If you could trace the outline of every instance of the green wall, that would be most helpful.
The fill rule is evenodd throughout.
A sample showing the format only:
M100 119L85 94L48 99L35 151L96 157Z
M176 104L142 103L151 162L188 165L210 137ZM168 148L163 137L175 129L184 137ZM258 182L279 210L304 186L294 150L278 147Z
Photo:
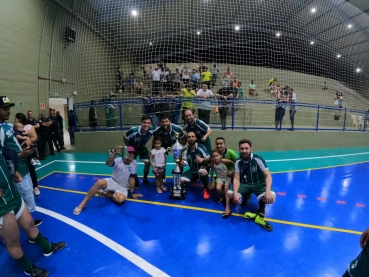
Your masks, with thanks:
M227 147L238 151L238 140L245 138L250 139L253 143L253 151L259 151L295 150L319 149L336 148L347 148L363 146L369 146L369 137L367 133L347 132L335 132L295 131L252 131L232 130L226 131L214 130L211 136L212 146L215 147L214 142L215 138L220 136L226 139ZM76 133L76 143L77 141L76 151L81 152L106 152L110 149L123 144L123 136L125 131L109 131L104 132L80 132ZM151 146L151 141L146 145Z

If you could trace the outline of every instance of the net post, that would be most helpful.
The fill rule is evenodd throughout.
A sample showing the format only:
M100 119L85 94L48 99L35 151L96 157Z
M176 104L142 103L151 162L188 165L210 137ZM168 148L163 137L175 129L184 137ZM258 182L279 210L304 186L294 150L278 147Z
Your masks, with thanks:
M344 108L344 118L343 131L345 131L346 127L346 120L347 108Z
M122 115L122 104L119 104L119 108L120 120L120 129L122 132L123 128L123 124L122 120L123 122Z
M230 100L232 101L232 130L234 130L234 124L235 110L235 106L234 108L235 104L234 105L235 100L234 99Z
M318 131L319 127L320 112L320 105L318 105L317 117L316 124L316 131Z

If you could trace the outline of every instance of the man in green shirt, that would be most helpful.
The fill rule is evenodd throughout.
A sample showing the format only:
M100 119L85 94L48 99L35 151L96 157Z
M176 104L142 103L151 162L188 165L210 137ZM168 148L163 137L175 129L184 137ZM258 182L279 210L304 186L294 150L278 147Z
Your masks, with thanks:
M22 228L28 237L29 242L38 244L43 250L44 256L49 256L55 252L61 250L66 246L65 242L51 243L43 237L35 225L33 219L13 183L13 180L11 176L6 163L3 157L3 142L1 138L0 149L0 231L0 236L5 243L9 255L19 263L23 267L25 274L33 276L42 277L48 276L48 272L46 270L39 268L29 260L24 254L20 244L20 238L19 227ZM14 171L13 174L14 182L19 184L22 180L22 177L18 172ZM4 101L5 97L1 97L0 103L5 104L7 100ZM0 131L4 128L0 125ZM4 105L2 105L1 111L4 107Z
M108 130L112 130L115 129L115 112L116 108L113 104L109 104L105 106L106 118L106 125Z
M123 137L123 140L126 146L130 146L134 147L135 151L135 158L139 157L141 161L145 163L143 174L144 172L143 183L146 184L150 184L148 178L147 180L150 167L149 156L149 152L146 146L147 142L149 141L153 134L156 128L150 124L152 123L150 115L144 115L141 120L141 126L133 127L127 131ZM139 187L139 182L136 176L136 189L140 188Z
M241 196L248 200L252 194L256 195L259 202L259 209L257 214L254 219L256 223L261 225L268 230L272 230L271 226L263 220L265 213L265 205L274 203L277 195L271 190L272 184L272 178L265 161L261 156L252 152L252 142L246 139L239 141L240 159L235 162L235 172L233 182L233 188L228 190L226 198L226 208L222 218L227 218L232 213L230 209L230 202L232 198L235 203L241 203Z
M206 124L202 121L194 117L193 110L189 109L185 111L185 116L187 123L183 130L186 132L194 132L196 136L197 140L198 143L203 145L207 150L208 153L211 153L211 142L209 137L212 132L212 129Z

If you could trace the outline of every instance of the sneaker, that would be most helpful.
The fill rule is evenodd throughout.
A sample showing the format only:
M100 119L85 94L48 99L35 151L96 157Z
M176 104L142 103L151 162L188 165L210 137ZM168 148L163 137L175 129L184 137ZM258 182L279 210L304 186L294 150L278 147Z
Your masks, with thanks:
M27 276L28 275L36 277L47 277L49 274L49 272L43 269L39 268L34 265L32 265L32 267L30 269L26 270L24 270L24 272Z
M30 163L32 163L30 164L34 166L37 165L36 159L32 159Z
M248 198L244 198L242 202L241 203L242 208L243 207L247 206L247 205L249 201L252 197L252 196L251 194Z
M40 219L36 219L38 220L34 220L35 227L36 226L37 226L41 225L43 221Z
M38 196L40 195L40 191L38 187L35 187L34 189L34 193L37 197Z
M203 194L203 198L206 200L210 198L210 195L207 189L204 189Z
M45 256L49 256L53 254L54 252L62 250L64 247L65 249L66 243L64 242L60 242L56 243L51 243L51 249L49 251L45 252L43 252L44 257Z
M150 185L150 181L147 179L143 179L143 184L148 185Z
M259 209L257 213L261 218L264 218L265 214L265 205L261 205L263 206L259 206Z
M266 230L268 231L272 231L273 229L273 228L269 223L264 220L264 218L259 217L261 216L256 216L255 221L255 223L261 226Z
M37 165L41 165L41 163L38 159L34 159L35 161L36 166Z
M31 238L28 238L28 242L32 244L35 244L35 241L30 239ZM44 237L44 239L48 241L48 238Z

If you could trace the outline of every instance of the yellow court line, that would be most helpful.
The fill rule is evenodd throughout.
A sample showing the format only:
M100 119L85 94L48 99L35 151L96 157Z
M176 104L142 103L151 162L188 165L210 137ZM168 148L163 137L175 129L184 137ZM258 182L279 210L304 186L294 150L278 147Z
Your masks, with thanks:
M41 180L47 177L56 172L57 171L51 171L51 172L37 179L37 181Z
M322 230L331 231L361 235L362 232L351 230L330 227L315 225L301 223L275 219L269 218L265 218L267 221L282 224L295 226ZM145 200L131 199L127 199L127 201L142 203L153 205L164 206L191 210L207 212L220 214L224 213L222 211L203 208L197 207L189 206L174 204L158 202ZM59 191L80 194L87 194L86 192L56 188L45 186L38 186L41 188ZM243 217L243 214L234 214L233 212L232 216Z

